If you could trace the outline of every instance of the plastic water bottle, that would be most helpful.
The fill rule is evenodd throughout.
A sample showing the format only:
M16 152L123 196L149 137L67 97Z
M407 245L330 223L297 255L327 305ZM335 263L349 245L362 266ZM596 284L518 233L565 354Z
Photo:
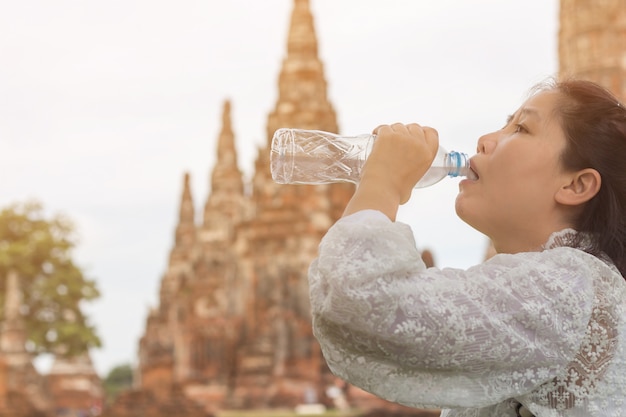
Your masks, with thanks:
M342 136L324 131L280 128L276 131L272 139L270 159L271 172L274 182L282 184L323 184L339 182L359 183L364 164L371 151L376 135L365 134L356 136ZM448 152L440 147L430 168L414 187L421 188L435 184L447 176L453 177L462 176L475 178L475 174L471 171L467 154L452 151Z

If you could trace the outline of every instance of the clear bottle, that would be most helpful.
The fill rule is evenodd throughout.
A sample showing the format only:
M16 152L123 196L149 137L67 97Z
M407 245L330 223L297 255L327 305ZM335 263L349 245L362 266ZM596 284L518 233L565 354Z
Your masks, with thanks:
M276 131L272 140L270 158L271 173L274 181L281 184L322 184L340 182L359 182L364 164L371 151L376 135L365 134L356 136L342 136L324 131L281 128ZM466 154L453 151L447 153L441 146L430 168L414 187L421 188L435 184L446 176L455 177L460 176L475 177L469 166L469 158Z

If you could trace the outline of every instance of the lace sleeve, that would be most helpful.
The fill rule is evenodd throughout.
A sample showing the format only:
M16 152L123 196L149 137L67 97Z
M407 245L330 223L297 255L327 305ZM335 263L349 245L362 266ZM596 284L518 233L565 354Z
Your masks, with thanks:
M382 215L360 212L356 218L343 219L333 226L320 244L319 257L310 265L309 278L314 331L321 345L326 360L332 371L349 382L388 400L415 407L482 407L525 392L549 380L562 371L575 354L585 333L593 299L592 274L587 263L591 257L576 249L558 248L542 252L495 256L490 261L467 270L426 268L415 245L413 234L407 225L392 222Z

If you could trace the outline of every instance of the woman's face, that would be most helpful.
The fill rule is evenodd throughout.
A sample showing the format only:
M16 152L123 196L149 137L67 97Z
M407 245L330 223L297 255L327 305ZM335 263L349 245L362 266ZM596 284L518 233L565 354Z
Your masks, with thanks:
M498 252L513 252L536 250L544 243L560 221L562 216L554 197L563 184L564 174L560 157L566 145L566 139L553 110L561 94L556 91L545 91L531 97L510 117L504 128L481 137L478 142L477 153L471 160L472 167L478 175L477 180L464 180L459 184L460 191L456 200L456 210L461 219L491 238Z

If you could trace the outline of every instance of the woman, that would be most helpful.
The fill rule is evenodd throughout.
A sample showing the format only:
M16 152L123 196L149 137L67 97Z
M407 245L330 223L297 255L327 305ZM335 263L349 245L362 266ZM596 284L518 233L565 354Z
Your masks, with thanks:
M345 380L390 401L422 408L442 408L444 416L626 416L626 241L626 110L609 92L590 82L573 80L541 86L509 119L502 129L481 137L471 164L477 178L462 180L455 207L460 218L492 239L497 255L484 263L465 270L426 268L421 260L409 226L394 221L398 207L409 199L414 184L426 172L438 147L437 131L416 124L381 126L374 131L379 135L355 193L342 218L326 234L309 274L314 330L331 370Z

